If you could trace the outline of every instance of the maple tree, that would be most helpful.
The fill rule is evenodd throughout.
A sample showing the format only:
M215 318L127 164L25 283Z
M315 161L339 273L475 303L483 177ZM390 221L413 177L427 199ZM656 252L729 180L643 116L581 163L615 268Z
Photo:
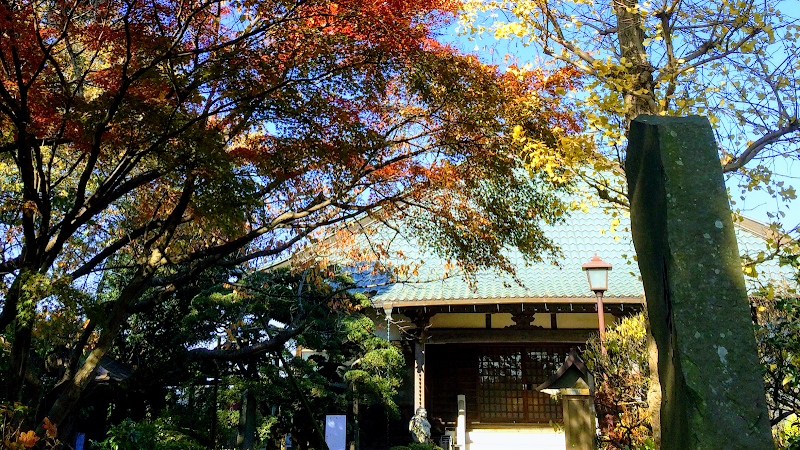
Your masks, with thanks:
M415 216L420 231L443 241L441 250L458 258L474 251L473 266L508 265L500 250L507 245L518 245L530 256L554 248L535 225L540 220L557 220L564 207L550 191L562 185L549 176L524 177L513 130L536 138L554 154L579 149L583 141L574 137L579 125L569 104L556 92L574 85L574 72L568 69L517 76L459 54L430 38L459 6L446 0L373 2L364 0L252 1L135 0L57 1L3 0L0 4L0 198L0 227L4 237L0 267L3 399L33 405L46 397L50 403L38 413L59 427L72 411L131 314L151 309L212 267L255 265L278 257L336 225L370 212L386 220L397 213ZM279 349L293 334L287 329L256 346L241 350L210 350L197 357L229 360ZM60 378L48 386L38 378L41 362L56 343L66 348ZM505 214L496 192L522 189L537 195ZM107 277L116 277L115 289L108 289Z

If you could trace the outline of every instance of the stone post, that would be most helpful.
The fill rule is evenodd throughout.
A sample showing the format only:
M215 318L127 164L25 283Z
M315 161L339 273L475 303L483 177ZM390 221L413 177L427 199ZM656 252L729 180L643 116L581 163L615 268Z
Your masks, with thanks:
M741 263L715 140L708 120L703 117L672 118L641 115L631 123L626 165L631 209L632 233L644 286L650 323L658 349L658 371L662 388L661 422L662 448L666 450L773 449L769 419Z
M563 388L559 390L562 397L562 401L566 446L567 450L592 450L596 448L595 437L595 425L594 400L589 388L584 383L583 386L572 388Z
M457 417L456 440L455 438L456 447L460 450L467 450L466 435L466 395L457 395L457 403L458 413Z

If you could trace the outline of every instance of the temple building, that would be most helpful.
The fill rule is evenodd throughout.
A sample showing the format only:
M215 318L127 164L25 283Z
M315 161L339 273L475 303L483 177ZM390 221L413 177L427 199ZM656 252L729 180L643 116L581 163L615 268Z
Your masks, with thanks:
M378 285L368 290L375 310L374 319L382 333L403 350L407 360L408 380L401 401L403 416L398 427L420 407L426 407L435 442L452 443L463 450L520 449L561 450L565 448L564 433L555 430L562 421L562 406L549 395L534 389L555 374L565 361L572 348L582 348L590 336L598 333L598 303L582 268L595 254L612 265L602 307L605 325L611 324L620 318L643 310L645 300L626 215L618 212L619 224L611 229L612 218L598 206L573 213L563 223L548 227L546 233L560 248L562 254L533 263L527 262L511 249L507 254L517 267L514 276L485 270L466 278L439 257L395 236L392 240L394 254L402 255L404 261L424 261L423 265L414 269L415 275L402 282L375 283L374 275L363 279ZM770 233L766 226L750 219L737 223L737 236L740 253L754 255L763 250ZM749 288L754 288L769 279L786 279L787 273L774 262L759 266L759 276L748 280Z
M562 405L547 394L534 389L552 378L567 359L573 347L579 352L589 338L598 332L600 317L596 295L590 288L583 266L596 255L613 267L608 273L608 287L602 298L602 317L607 327L623 317L645 310L645 299L626 212L611 213L596 205L572 212L561 224L545 226L545 233L561 251L536 262L526 261L520 253L510 248L506 254L516 267L514 275L494 270L482 270L468 276L397 227L387 227L367 217L350 225L336 237L351 236L353 244L318 256L340 266L348 267L364 292L370 297L377 334L403 350L408 377L397 400L402 416L394 421L375 411L360 414L361 450L409 444L408 422L420 406L426 409L434 443L463 450L565 450ZM776 238L766 225L747 219L735 223L740 255L755 255L765 250L767 241ZM749 289L754 290L768 282L786 283L792 275L774 260L759 265L756 277L746 277ZM370 253L364 247L378 244L384 259L379 265L395 270L375 271L375 260L354 262L347 255Z

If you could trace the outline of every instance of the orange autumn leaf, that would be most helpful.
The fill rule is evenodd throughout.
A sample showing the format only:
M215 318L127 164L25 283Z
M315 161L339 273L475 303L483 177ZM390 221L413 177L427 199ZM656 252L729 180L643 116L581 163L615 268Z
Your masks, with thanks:
M27 431L29 432L21 433L18 439L18 443L22 445L22 446L26 448L32 448L39 439L36 435L34 431Z
M55 438L57 435L57 429L56 425L52 423L49 419L50 418L45 417L42 426L46 431L46 434L48 438Z

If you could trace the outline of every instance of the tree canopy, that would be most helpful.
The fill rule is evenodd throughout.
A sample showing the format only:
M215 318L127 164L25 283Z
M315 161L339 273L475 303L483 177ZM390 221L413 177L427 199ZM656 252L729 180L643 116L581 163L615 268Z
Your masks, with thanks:
M452 17L459 4L446 1L225 1L78 0L50 2L8 0L0 2L0 229L4 235L0 268L3 399L32 405L47 397L49 403L38 414L59 425L66 419L132 315L153 309L206 271L272 260L347 220L370 213L386 218L415 209L419 223L435 220L440 226L419 226L419 230L440 239L453 256L478 255L473 265L505 265L501 248L516 244L530 256L554 248L535 225L541 220L556 220L564 208L550 192L562 183L544 175L522 184L515 130L536 138L555 153L582 146L573 109L558 93L575 85L574 71L567 69L513 76L435 42L435 31ZM208 351L199 357L228 359L257 355L282 347L292 333L279 332L247 351ZM54 337L66 347L61 377L49 386L38 379ZM524 188L537 193L530 202L517 205L511 216L498 207L496 191Z
M583 90L572 92L595 147L583 146L576 152L552 155L539 149L539 140L518 132L518 140L524 145L523 154L533 168L559 164L590 187L584 194L593 201L604 200L608 208L627 210L628 202L624 171L629 123L640 114L683 116L694 114L708 116L716 135L722 168L729 178L734 177L743 195L731 199L734 207L752 191L765 191L774 198L767 215L772 221L764 249L744 256L744 272L754 274L756 264L775 257L796 266L800 229L795 216L784 215L796 197L791 170L799 158L800 124L798 105L800 61L797 43L800 32L800 15L792 2L661 0L638 2L634 0L476 0L469 2L462 17L463 31L473 37L489 34L497 40L507 39L527 49L525 53L531 55L532 63L546 60L554 66L574 69L584 81ZM655 445L659 447L660 429L656 407L660 402L657 373L651 365L651 388L648 394ZM512 67L514 73L523 73L532 66ZM618 219L612 219L611 230L619 224Z
M353 401L363 408L373 405L396 414L397 406L394 402L402 371L403 358L399 350L386 340L375 335L375 325L369 315L369 301L364 294L349 291L356 286L352 278L335 270L330 273L308 270L296 273L283 268L244 275L219 272L198 280L180 289L170 300L130 317L112 351L116 361L136 368L123 388L110 386L104 392L114 405L112 416L104 419L105 411L83 422L81 431L95 430L104 433L105 424L122 424L122 429L131 428L122 419L140 422L145 431L159 419L207 447L224 446L240 425L239 436L252 442L258 428L260 445L282 441L288 433L304 449L308 441L317 449L320 442L313 425L324 414L351 413ZM289 332L293 337L290 345L276 346L269 343L276 334ZM140 448L160 448L123 442L111 431L108 441ZM258 351L264 343L269 344L269 351ZM311 356L304 354L296 349L312 350Z
M798 75L800 68L797 43L800 32L800 17L790 2L664 0L639 2L633 0L597 1L572 0L568 1L528 0L476 1L469 3L463 21L467 33L491 33L496 39L510 39L529 49L520 52L543 58L578 71L585 79L585 91L573 94L585 115L587 131L594 133L597 151L587 157L589 164L574 164L578 159L567 160L601 198L627 204L625 186L609 179L608 173L621 169L625 157L626 137L629 122L639 114L684 116L694 114L708 116L715 129L724 172L739 178L739 186L745 192L762 189L778 199L776 206L795 199L790 170L799 155L800 123L798 116ZM786 209L770 206L769 213L783 231L794 232L798 224L782 221ZM527 152L534 158L547 158L532 148Z

